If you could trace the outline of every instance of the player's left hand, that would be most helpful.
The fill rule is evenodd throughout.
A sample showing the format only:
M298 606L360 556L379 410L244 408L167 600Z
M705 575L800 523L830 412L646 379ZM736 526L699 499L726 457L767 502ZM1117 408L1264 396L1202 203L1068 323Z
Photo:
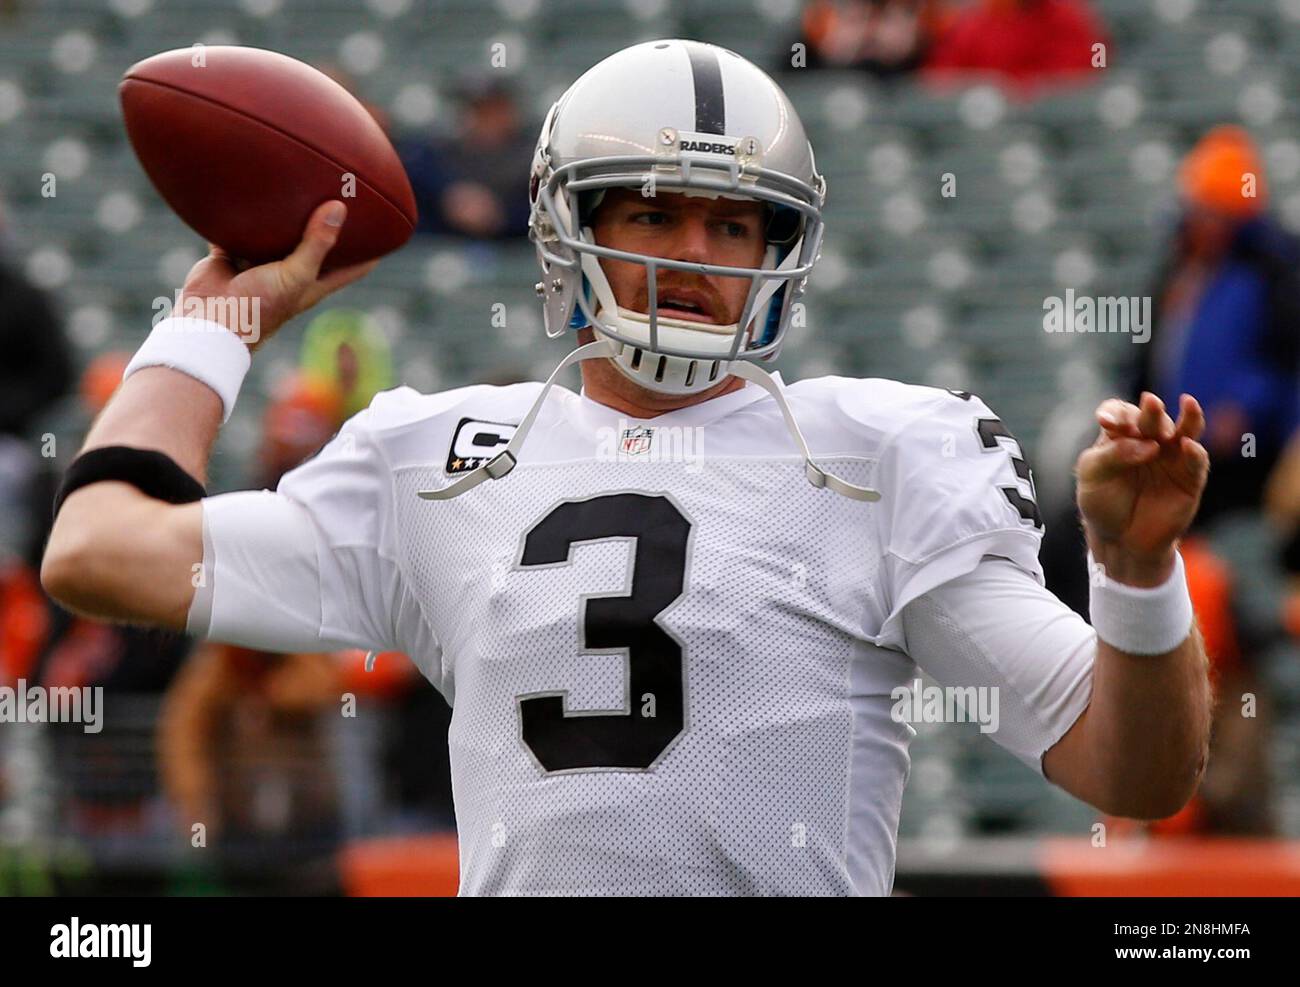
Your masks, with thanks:
M1209 472L1209 456L1198 440L1205 428L1205 417L1197 400L1183 393L1177 423L1169 416L1161 399L1149 392L1143 392L1138 406L1118 399L1104 400L1095 413L1101 429L1097 441L1080 455L1076 465L1078 503L1093 554L1114 578L1139 584L1158 584L1172 570L1174 545L1194 519Z

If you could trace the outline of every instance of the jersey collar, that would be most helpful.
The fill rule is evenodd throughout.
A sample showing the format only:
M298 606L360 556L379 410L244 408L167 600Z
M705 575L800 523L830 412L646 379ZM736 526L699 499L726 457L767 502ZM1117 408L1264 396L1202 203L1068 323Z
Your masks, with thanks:
M630 424L692 426L700 426L713 423L740 409L761 400L771 399L762 388L748 382L742 388L687 407L667 412L651 418L634 418L623 412L589 398L584 387L577 395L570 391L566 406L569 415L579 426L600 427L615 424L621 420ZM786 385L778 371L770 375L784 389Z

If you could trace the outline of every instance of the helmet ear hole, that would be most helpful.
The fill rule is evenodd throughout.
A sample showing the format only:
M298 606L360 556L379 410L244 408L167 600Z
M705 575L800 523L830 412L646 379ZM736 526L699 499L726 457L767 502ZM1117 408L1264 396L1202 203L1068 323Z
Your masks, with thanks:
M765 230L765 237L768 243L780 245L787 245L791 243L803 232L803 218L798 210L785 206L771 206Z
M597 189L579 193L578 199L579 228L591 226L591 219L605 198L606 189Z

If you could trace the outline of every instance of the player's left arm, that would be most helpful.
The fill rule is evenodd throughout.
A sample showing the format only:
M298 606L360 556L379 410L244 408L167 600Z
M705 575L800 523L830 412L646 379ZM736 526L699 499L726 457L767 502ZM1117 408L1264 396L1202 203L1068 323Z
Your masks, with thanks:
M1074 724L1042 758L1046 777L1081 799L1114 814L1138 818L1160 818L1176 812L1193 796L1207 761L1211 708L1207 656L1195 625L1174 649L1158 654L1131 654L1097 636L1090 704ZM1090 551L1107 579L1130 587L1153 588L1166 583L1174 573L1176 546L1193 519L1209 473L1208 455L1198 441L1206 423L1198 402L1183 394L1177 423L1172 420L1157 396L1144 392L1138 406L1112 398L1096 410L1101 431L1095 444L1080 455L1076 468L1078 502Z

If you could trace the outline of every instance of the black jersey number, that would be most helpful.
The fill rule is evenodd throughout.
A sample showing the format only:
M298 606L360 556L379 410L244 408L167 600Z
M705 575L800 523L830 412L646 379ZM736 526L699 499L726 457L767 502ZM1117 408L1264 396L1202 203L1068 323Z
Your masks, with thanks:
M999 438L1008 440L1015 449L1007 448L1017 477L1026 482L1031 495L1026 496L1015 486L1001 487L1002 492L1024 521L1032 521L1035 528L1043 528L1043 522L1035 497L1031 470L1024 458L1019 442L998 418L990 417L976 419L976 429L985 451L997 451L1000 447Z
M666 496L620 492L559 504L527 532L520 563L522 567L570 564L573 544L626 537L636 540L627 594L583 598L580 616L580 648L584 651L626 652L628 687L627 712L565 712L565 691L517 697L523 740L546 772L598 768L635 770L649 768L684 728L684 681L682 646L655 622L655 618L682 595L684 584L691 524Z

